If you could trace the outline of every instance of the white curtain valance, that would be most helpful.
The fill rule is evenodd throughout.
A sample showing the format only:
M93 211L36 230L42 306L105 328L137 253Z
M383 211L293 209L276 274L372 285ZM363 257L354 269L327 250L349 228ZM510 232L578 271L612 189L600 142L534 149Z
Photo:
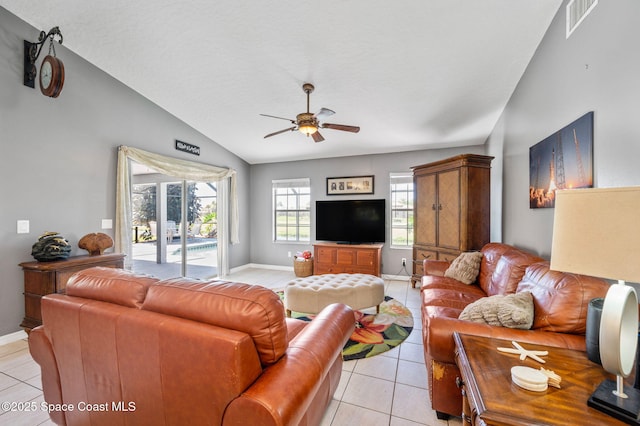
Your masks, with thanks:
M130 228L131 214L131 186L129 164L130 159L164 174L181 179L202 182L219 182L228 178L230 182L229 194L230 230L230 241L232 245L239 242L238 224L239 218L236 188L236 170L229 168L224 168L170 157L126 146L119 146L118 161L116 205L117 212L116 221L115 249L120 252L130 254L131 232Z
M220 181L226 178L232 178L237 172L233 169L220 167L169 157L135 148L124 146L119 146L119 152L131 159L149 167L159 172L167 175L185 180L191 180L201 182L213 182Z

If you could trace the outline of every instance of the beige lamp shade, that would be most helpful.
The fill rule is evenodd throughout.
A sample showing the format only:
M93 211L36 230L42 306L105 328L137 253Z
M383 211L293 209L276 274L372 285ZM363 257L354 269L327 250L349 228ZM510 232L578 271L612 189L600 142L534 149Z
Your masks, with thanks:
M562 190L556 192L554 223L550 269L610 279L640 283L640 187L624 187L622 188L601 188Z
M551 260L550 269L617 280L619 284L612 285L608 292L603 305L599 334L599 346L603 369L618 376L617 390L613 394L624 396L622 378L628 376L632 369L636 352L638 324L638 307L637 296L633 288L624 285L624 281L640 282L640 187L600 188L557 191L555 209Z
M623 379L629 375L633 368L638 339L638 300L635 290L630 286L625 285L625 281L640 283L640 187L605 188L556 191L556 198L551 260L551 269L617 280L617 284L611 285L604 300L599 327L599 349L603 368L616 376L616 383L606 379L588 399L588 405L624 421L629 424L639 424L640 390L633 388L625 388Z

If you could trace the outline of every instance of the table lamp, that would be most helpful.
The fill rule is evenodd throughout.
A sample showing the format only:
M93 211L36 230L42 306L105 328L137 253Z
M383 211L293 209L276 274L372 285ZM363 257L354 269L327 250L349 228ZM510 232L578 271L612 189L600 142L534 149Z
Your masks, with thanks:
M640 390L624 385L623 379L629 376L633 367L638 339L638 302L636 293L633 287L625 285L625 281L640 283L640 187L598 188L556 191L556 197L550 269L616 280L618 284L612 284L606 295L602 310L599 335L600 356L603 368L616 376L616 381L607 380L600 385L588 400L588 405L630 424L640 425Z

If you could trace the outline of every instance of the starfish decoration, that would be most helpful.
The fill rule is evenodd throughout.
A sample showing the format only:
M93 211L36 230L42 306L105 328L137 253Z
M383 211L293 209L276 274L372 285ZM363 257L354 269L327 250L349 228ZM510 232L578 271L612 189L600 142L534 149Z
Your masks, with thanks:
M498 351L507 353L518 354L520 355L520 361L524 360L528 357L532 358L532 359L541 363L547 362L539 356L544 356L548 355L548 351L541 351L529 350L525 349L519 344L515 341L512 341L513 346L517 349L498 347L497 349Z

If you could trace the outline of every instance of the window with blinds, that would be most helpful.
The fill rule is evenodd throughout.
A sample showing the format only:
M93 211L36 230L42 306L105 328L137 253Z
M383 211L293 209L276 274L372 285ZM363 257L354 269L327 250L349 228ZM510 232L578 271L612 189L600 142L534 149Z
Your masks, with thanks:
M412 173L392 173L390 174L391 224L391 247L411 247L413 244L413 202L414 198Z
M272 181L273 195L273 240L277 242L310 242L311 227L310 212L311 207L310 188L310 178L301 178L299 179L276 180Z

